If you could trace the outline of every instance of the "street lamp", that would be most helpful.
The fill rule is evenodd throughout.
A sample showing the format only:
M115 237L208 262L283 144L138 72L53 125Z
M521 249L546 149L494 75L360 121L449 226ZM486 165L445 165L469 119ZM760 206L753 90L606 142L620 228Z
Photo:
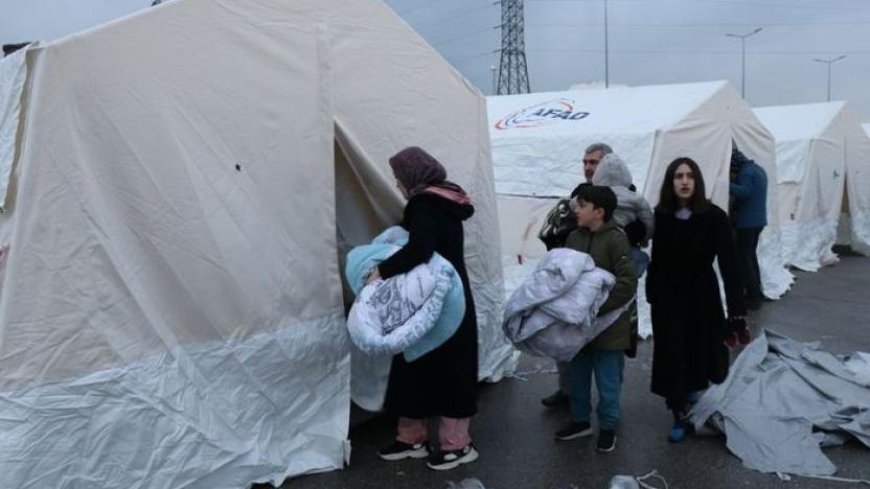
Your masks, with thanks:
M492 93L494 96L497 92L497 69L495 65L491 65L490 70L491 70L492 84Z
M609 88L609 56L608 21L608 1L604 0L604 33L605 75L605 88Z
M745 39L760 32L763 29L760 27L746 34L733 34L729 33L725 35L728 37L739 38L741 41L741 97L745 99Z
M847 55L842 55L836 58L826 59L814 59L813 61L827 64L827 101L831 101L831 65L835 62L839 61L847 57Z

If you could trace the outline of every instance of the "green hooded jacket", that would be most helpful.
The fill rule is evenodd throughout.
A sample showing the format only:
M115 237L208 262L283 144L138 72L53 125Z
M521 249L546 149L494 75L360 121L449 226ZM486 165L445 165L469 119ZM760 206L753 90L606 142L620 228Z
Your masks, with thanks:
M617 282L599 311L599 315L622 307L635 297L637 290L637 277L634 264L629 254L629 244L625 233L617 227L615 222L611 219L595 232L582 227L574 231L568 236L565 247L586 253L592 257L597 267L606 270L615 276ZM631 306L617 320L586 347L603 350L631 350L637 325L636 307Z

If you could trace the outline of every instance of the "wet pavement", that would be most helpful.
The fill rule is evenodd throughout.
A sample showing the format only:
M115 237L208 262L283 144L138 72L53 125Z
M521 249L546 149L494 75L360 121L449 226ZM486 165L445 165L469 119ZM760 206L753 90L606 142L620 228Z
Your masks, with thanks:
M555 390L556 378L551 361L524 356L519 369L523 378L511 378L481 388L478 415L472 423L472 436L481 456L476 462L443 473L427 469L424 459L385 463L375 455L378 448L392 441L395 420L382 415L354 428L350 434L353 450L350 466L344 470L287 480L281 489L384 489L442 489L465 478L478 478L487 489L529 488L533 489L608 488L609 479L618 474L642 475L656 469L666 479L670 488L804 488L857 487L853 484L794 477L791 482L780 481L776 476L747 469L726 449L724 437L693 437L678 445L668 443L666 436L672 420L661 399L649 392L652 343L642 343L637 359L627 361L625 383L622 395L622 416L616 452L601 455L595 451L595 436L565 442L555 441L552 434L568 421L568 409L546 410L538 400ZM816 273L796 273L796 284L782 300L767 304L751 317L753 333L764 327L803 341L821 340L827 350L839 353L870 350L870 258L845 256L839 264ZM838 468L840 477L870 479L870 450L853 440L845 445L823 451Z

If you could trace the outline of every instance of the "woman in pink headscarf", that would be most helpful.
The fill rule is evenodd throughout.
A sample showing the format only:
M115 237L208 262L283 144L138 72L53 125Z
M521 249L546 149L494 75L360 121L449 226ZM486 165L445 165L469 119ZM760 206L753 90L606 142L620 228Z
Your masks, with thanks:
M436 252L451 263L461 278L466 306L463 321L453 336L438 348L409 364L401 354L393 358L385 406L388 412L398 416L398 435L393 443L379 451L380 458L390 461L412 458L429 458L427 465L435 470L448 470L477 459L478 455L469 435L470 417L476 413L476 391L478 359L475 309L464 260L464 236L462 222L472 216L474 209L468 196L460 186L447 180L446 169L420 147L408 147L389 159L399 189L408 200L401 225L409 232L409 241L404 247L379 265L370 278L380 277L387 278L404 273L425 262ZM439 436L440 450L431 452L426 420L433 417L440 417Z

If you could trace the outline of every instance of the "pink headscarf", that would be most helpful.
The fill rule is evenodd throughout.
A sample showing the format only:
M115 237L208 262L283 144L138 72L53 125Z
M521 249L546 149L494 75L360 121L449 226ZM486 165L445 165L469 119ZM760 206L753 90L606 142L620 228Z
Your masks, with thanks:
M447 173L444 167L433 157L421 148L413 146L402 150L388 160L396 178L407 190L410 197L425 193L437 195L460 204L470 204L471 200L464 190L458 185L447 180Z

